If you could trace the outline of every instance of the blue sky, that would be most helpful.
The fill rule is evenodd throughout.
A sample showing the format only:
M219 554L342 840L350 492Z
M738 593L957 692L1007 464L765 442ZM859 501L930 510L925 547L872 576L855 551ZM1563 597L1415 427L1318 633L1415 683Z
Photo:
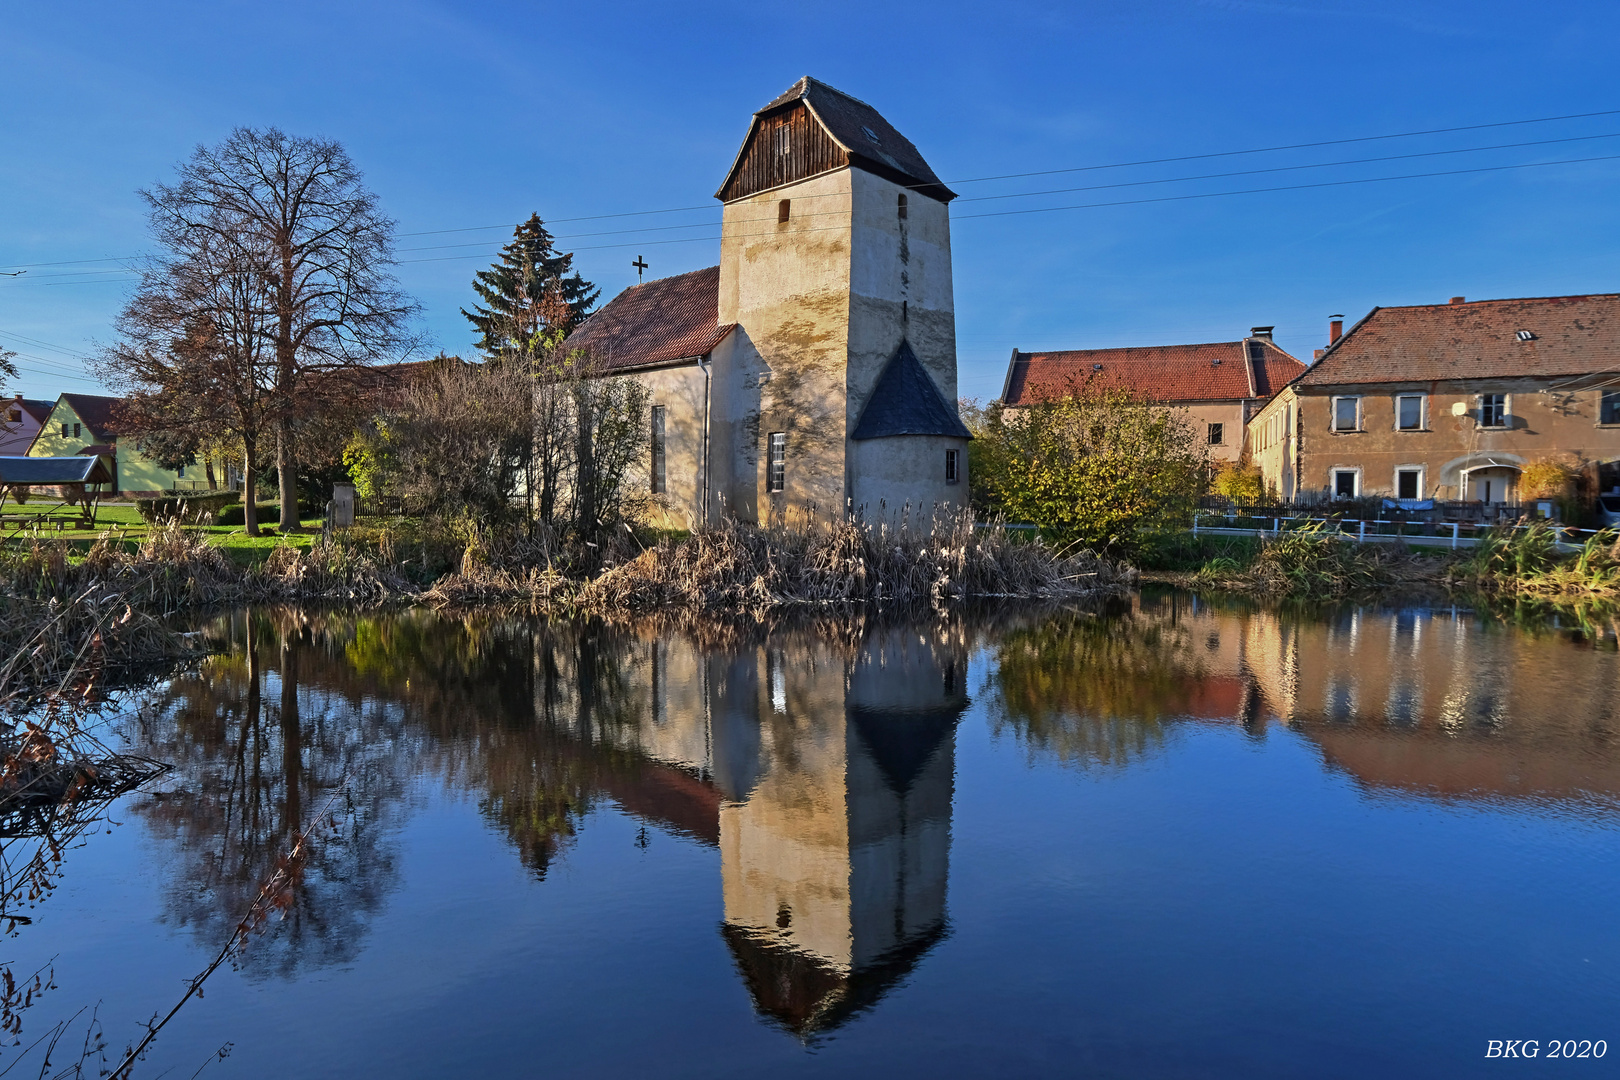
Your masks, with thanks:
M627 219L559 220L676 207L708 207L755 109L807 73L876 105L950 181L1620 109L1613 44L1620 36L1620 5L1609 3L1180 0L1054 4L659 4L213 3L4 4L0 14L0 270L29 272L0 280L0 345L23 353L20 389L34 397L95 389L81 358L106 341L131 280L116 261L148 249L138 188L166 179L191 148L246 123L342 140L400 229L401 282L422 301L426 331L449 352L469 350L468 282L518 220L538 211L608 297L635 280L630 260L644 254L657 277L715 263L714 237L717 208ZM1620 155L1620 115L957 185L953 234L962 393L997 395L1010 350L1236 339L1254 325L1276 324L1279 343L1303 359L1324 343L1328 315L1363 316L1370 306L1620 290L1620 160L994 217L973 214ZM1463 153L1200 180L1183 177L1446 151ZM1151 185L973 202L971 197L1162 180Z

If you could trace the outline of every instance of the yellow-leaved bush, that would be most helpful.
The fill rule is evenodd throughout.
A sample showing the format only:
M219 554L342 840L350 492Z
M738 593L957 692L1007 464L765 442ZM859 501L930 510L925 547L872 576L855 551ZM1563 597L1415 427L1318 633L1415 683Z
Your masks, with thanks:
M1201 488L1207 465L1206 453L1184 411L1159 406L1119 390L1096 390L1082 386L1068 396L1010 410L997 403L975 413L970 475L978 509L1003 515L1010 521L1034 523L1051 535L1101 548L1129 547L1142 529L1169 527L1187 522Z

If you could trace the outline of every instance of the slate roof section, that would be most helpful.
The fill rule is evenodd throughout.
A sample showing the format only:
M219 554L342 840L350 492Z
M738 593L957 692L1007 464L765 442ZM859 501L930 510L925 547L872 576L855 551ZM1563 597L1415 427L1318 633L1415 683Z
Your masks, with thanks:
M895 128L872 106L809 76L805 76L755 114L760 116L798 100L803 100L830 135L852 156L851 164L912 187L919 192L944 202L954 199L957 195L943 184L913 144Z
M1359 384L1611 374L1620 372L1620 294L1596 294L1558 297L1509 299L1399 307L1380 307L1373 310L1335 343L1299 382L1300 389ZM1521 329L1533 335L1528 341L1518 339Z
M1063 397L1086 386L1102 390L1127 390L1139 396L1166 403L1267 400L1288 383L1308 370L1306 365L1265 339L1253 338L1233 342L1026 353L1015 351L1010 361L1002 399L1006 405L1019 406Z
M10 456L0 457L0 484L45 485L67 483L110 483L113 477L100 456L74 456L42 457Z
M736 324L717 324L719 267L715 266L629 287L584 322L565 342L565 350L583 349L609 369L639 368L701 357L712 351L731 331Z
M956 409L945 400L934 381L924 368L907 341L903 342L880 375L850 438L860 440L906 435L927 435L971 438Z

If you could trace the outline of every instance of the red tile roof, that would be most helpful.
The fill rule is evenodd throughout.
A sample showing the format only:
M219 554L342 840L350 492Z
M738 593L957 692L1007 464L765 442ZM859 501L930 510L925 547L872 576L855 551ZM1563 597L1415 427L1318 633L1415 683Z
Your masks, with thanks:
M1160 402L1266 400L1307 369L1305 365L1270 342L1253 338L1242 341L1200 344L1026 353L1014 351L1004 389L1003 402L1017 406L1064 396L1079 388L1120 389Z
M641 367L707 355L736 325L717 323L719 276L718 266L637 285L626 289L582 324L565 342L566 350L583 349L608 368Z
M1620 371L1620 295L1605 294L1376 308L1332 346L1300 381L1301 388L1351 384L1602 374ZM1528 340L1519 340L1520 330L1534 335Z

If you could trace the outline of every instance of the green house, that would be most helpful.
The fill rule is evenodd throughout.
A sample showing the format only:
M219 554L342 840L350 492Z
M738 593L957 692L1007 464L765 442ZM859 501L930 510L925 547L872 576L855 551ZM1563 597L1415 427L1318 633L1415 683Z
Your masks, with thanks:
M132 437L120 446L116 427L115 410L120 398L81 394L62 394L28 450L27 457L76 456L88 450L112 459L115 492L126 494L171 490L184 485L189 471L202 476L202 468L175 470L163 468L142 454Z

